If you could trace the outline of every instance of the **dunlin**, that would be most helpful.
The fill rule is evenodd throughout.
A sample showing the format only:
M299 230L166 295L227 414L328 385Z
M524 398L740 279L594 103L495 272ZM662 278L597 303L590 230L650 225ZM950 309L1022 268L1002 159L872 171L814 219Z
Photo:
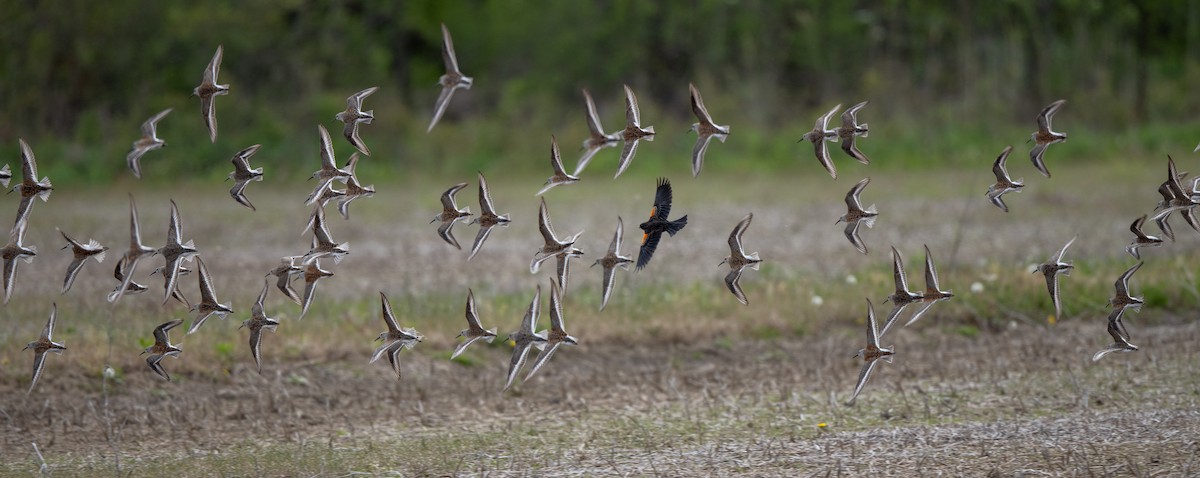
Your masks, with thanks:
M800 141L808 140L813 144L815 156L819 162L829 173L832 177L836 179L836 169L829 155L827 144L828 141L835 141L839 138L836 130L827 129L829 119L842 107L840 103L822 116L816 120L814 128L810 131L804 134Z
M303 318L306 314L315 296L315 291L319 280L324 278L333 276L333 273L320 267L319 258L314 258L304 263L305 267L303 274L305 282L305 289L302 300L302 312L299 318Z
M584 231L581 230L572 236L563 240L559 240L554 232L546 203L542 197L539 208L539 229L544 240L544 244L535 254L530 264L530 272L536 274L539 269L542 262L572 247L575 242Z
M535 195L540 196L552 188L559 185L571 184L579 181L578 177L570 175L565 172L556 138L552 135L552 144L551 148L550 161L553 171L553 175L548 178L540 191Z
M417 343L423 340L423 336L411 328L401 329L398 325L386 295L380 290L382 306L382 316L389 330L380 334L376 340L385 342L375 350L369 363L373 363L386 353L392 368L397 374L400 379L401 371L398 356L403 349L410 349Z
M314 245L303 257L302 262L308 262L315 258L329 256L333 259L335 263L340 263L343 257L349 253L349 242L339 243L332 239L325 220L324 209L318 206L314 210L311 216L310 222Z
M903 264L903 258L893 245L892 249L894 283L895 287L894 292L885 299L885 303L890 301L894 306L878 336L884 336L891 326L895 323L899 316L906 307L921 300L922 296L918 293L911 292L908 287L905 268Z
M82 267L88 259L94 259L98 263L102 263L106 255L107 247L103 246L93 239L89 239L86 244L72 238L66 233L59 229L60 234L69 243L61 249L71 248L73 256L72 262L68 265L63 285L62 293L66 293L71 287L75 279Z
M36 158L30 147L23 139L19 139L22 161L22 182L13 187L10 192L19 190L21 197L14 224L27 220L32 207L34 198L40 198L44 203L50 197L53 187L48 177L43 177L39 182L38 178Z
M572 176L579 176L597 152L605 148L614 147L622 141L622 131L609 134L604 133L594 102L589 92L584 88L583 93L585 98L587 111L587 119L589 131L589 138L583 142L582 147L584 153L578 161Z
M841 142L841 147L844 152L864 165L870 163L870 159L857 148L856 137L867 137L869 133L869 128L867 123L857 124L857 112L861 109L869 104L869 101L864 101L847 109L841 116L842 126L835 129L837 136Z
M544 347L539 354L530 371L525 377L525 381L529 380L554 354L559 347L564 344L571 345L577 345L577 339L566 332L563 316L561 292L557 284L552 280L549 310L551 328L547 333Z
M992 170L996 179L995 183L989 186L986 195L993 204L1005 212L1009 211L1008 207L1001 197L1008 192L1021 192L1024 186L1023 179L1012 180L1006 168L1006 160L1012 150L1012 146L1008 145L1000 154L995 161Z
M859 226L864 225L871 229L878 214L875 204L863 208L860 197L861 193L870 182L870 178L863 178L850 189L845 197L845 202L847 206L847 213L840 217L835 224L845 222L844 235L858 251L864 254L868 254L868 249L859 235Z
M469 90L473 84L473 78L465 76L461 71L459 67L450 34L446 26L442 23L441 28L443 36L443 46L442 50L446 71L439 79L442 90L435 105L435 112L427 130L427 134L434 127L443 115L455 90L460 88Z
M33 349L34 355L34 359L32 377L30 387L27 391L27 395L32 392L44 370L46 353L51 352L56 354L60 354L66 349L65 345L52 341L52 335L56 319L57 309L56 303L53 303L51 312L45 327L37 340L27 344L23 350Z
M202 258L196 257L199 287L201 296L200 302L190 308L198 314L187 333L191 334L195 332L203 325L206 320L214 314L223 319L229 314L235 313L228 305L219 303L216 297L214 287L208 271Z
M592 266L593 267L598 264L602 266L603 270L602 291L602 302L599 310L604 309L610 297L615 279L616 267L620 267L627 270L629 264L633 262L632 258L620 255L620 250L623 234L623 220L618 216L618 221L616 230L612 241L606 255L595 261Z
M478 223L480 228L478 233L472 246L468 261L472 259L478 252L490 234L492 228L498 225L502 225L506 228L511 221L508 214L496 214L495 207L486 180L480 171L478 174L479 184L479 199L481 210L480 215L475 218L471 223Z
M535 332L540 308L540 284L538 284L532 301L521 323L519 330L510 334L507 338L515 343L511 358L504 390L508 390L525 362L531 347L543 350L547 342L546 331Z
M217 79L220 69L223 53L223 45L219 45L213 57L203 74L201 83L193 91L193 96L198 96L201 101L201 113L210 134L210 141L214 143L217 135L217 124L214 101L216 96L228 94L229 85L222 85L217 83Z
M147 357L146 362L150 369L168 381L172 381L170 377L163 368L160 362L165 357L173 357L178 358L182 350L179 344L171 344L169 338L168 331L183 323L183 319L177 319L162 324L155 328L153 334L155 342L152 346L146 348L142 354L151 354Z
M1058 278L1059 274L1070 276L1069 275L1074 266L1072 264L1062 261L1065 251L1072 245L1076 238L1072 238L1056 255L1051 256L1047 262L1039 265L1033 273L1042 273L1046 279L1047 289L1055 308L1055 316L1056 320L1061 319L1061 307L1060 290Z
M145 121L141 126L142 137L138 140L132 143L132 149L127 155L127 165L136 178L141 178L140 158L146 153L166 146L166 142L158 138L156 133L157 123L172 111L172 108L168 108L155 115Z
M133 291L137 287L130 287L138 264L145 257L155 255L159 250L142 244L137 209L132 195L130 195L130 218L131 232L129 249L125 251L121 262L125 265L124 269L120 269L120 264L117 266L124 278L121 286L108 297L109 302L117 302L128 291Z
M458 337L463 337L464 341L457 345L451 357L452 360L461 354L473 343L481 339L491 343L496 336L496 329L484 329L480 321L473 295L473 291L469 289L466 303L465 314L468 328L461 331Z
M21 221L12 228L9 241L0 251L0 256L3 260L3 271L4 303L7 304L14 290L16 279L18 261L29 262L37 255L37 247L23 244L28 222Z
M713 136L724 143L730 133L730 127L726 125L717 125L714 121L704 105L702 97L693 84L689 83L690 97L692 110L698 121L691 126L691 131L698 132L698 137L692 152L692 169L694 178L698 176L703 166L705 153Z
M251 318L243 322L239 329L243 327L248 328L250 332L249 339L249 344L252 355L256 365L256 369L261 374L261 333L263 329L275 332L279 324L278 320L269 317L265 314L264 307L264 303L270 284L269 280L264 280L264 286L251 310Z
M949 290L944 291L940 289L939 281L937 272L933 262L932 255L927 245L925 245L925 276L926 290L921 296L920 301L922 305L905 324L906 327L914 323L936 303L947 300L955 295Z
M757 271L761 262L757 252L746 254L742 244L742 238L752 221L753 213L750 213L737 223L729 235L728 242L730 253L719 265L728 264L731 270L725 277L725 285L742 304L748 305L748 301L740 285L740 277L747 266Z
M374 118L372 110L362 111L362 103L365 98L378 90L378 87L371 87L358 92L347 98L347 109L335 115L335 119L344 123L344 135L351 145L364 155L370 156L369 150L359 135L359 124L371 124Z
M883 359L890 363L894 351L893 347L885 348L879 346L879 339L882 334L877 332L877 325L872 303L867 299L868 306L867 327L867 346L859 351L853 358L862 358L864 363L860 371L854 392L847 405L853 405L857 397L865 385L879 359Z
M1163 241L1160 237L1145 234L1142 229L1147 218L1145 214L1131 223L1130 230L1135 236L1134 241L1126 247L1126 251L1136 259L1140 260L1140 255L1139 248L1144 247L1153 247L1161 245Z
M1095 353L1092 358L1093 361L1098 361L1106 355L1110 353L1117 352L1125 353L1137 351L1139 347L1129 342L1129 337L1121 321L1121 317L1126 308L1117 308L1112 311L1108 318L1107 332L1113 338L1114 342L1103 349Z
M626 127L619 133L624 143L617 171L613 178L619 177L628 167L633 159L640 140L653 141L655 137L654 126L641 126L640 112L636 96L627 84L623 86L626 96Z
M162 303L165 304L170 298L175 289L181 263L190 259L199 253L191 239L183 243L182 234L182 224L178 207L172 198L171 205L167 242L158 252L165 260L165 264L161 271L165 278L165 288Z
M1144 262L1139 262L1128 269L1115 281L1114 286L1115 292L1113 297L1109 301L1110 306L1114 309L1122 309L1129 307L1139 311L1144 302L1143 298L1131 296L1128 287L1128 282L1131 276L1141 268Z
M1031 160L1036 169L1047 178L1051 176L1044 162L1044 152L1049 145L1062 142L1067 139L1067 134L1052 131L1051 127L1052 117L1062 106L1067 101L1063 99L1054 102L1044 108L1037 117L1038 130L1031 135L1030 141L1036 142L1029 154Z
M291 285L291 281L297 276L303 275L305 268L298 267L294 262L302 256L290 256L281 258L280 264L267 273L267 276L275 276L277 280L277 288L288 298L297 304L301 304L302 302L300 297Z
M229 174L227 180L231 179L235 180L235 185L231 188L229 192L232 198L240 204L253 210L257 210L244 194L244 191L250 181L262 181L263 175L263 168L250 168L249 161L250 157L254 155L261 146L258 143L238 152L231 160L235 170Z
M363 186L359 181L354 171L359 159L358 153L353 153L350 158L345 169L351 173L346 182L346 188L343 195L338 199L338 212L347 220L349 220L349 213L348 208L351 202L361 197L372 197L376 192L374 185L369 185Z

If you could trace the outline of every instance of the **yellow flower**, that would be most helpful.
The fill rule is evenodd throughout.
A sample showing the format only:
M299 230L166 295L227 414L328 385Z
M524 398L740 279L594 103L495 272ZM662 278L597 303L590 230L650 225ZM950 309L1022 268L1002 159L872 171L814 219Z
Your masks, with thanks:
M827 423L823 422L817 424L817 427L823 429L827 427Z
M1056 321L1056 317L1053 315L1049 315L1047 318L1047 323L1050 325L1055 325L1057 320Z

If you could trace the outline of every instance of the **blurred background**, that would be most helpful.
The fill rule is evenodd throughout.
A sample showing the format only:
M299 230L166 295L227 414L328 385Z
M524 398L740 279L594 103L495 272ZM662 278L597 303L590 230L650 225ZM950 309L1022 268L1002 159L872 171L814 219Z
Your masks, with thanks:
M147 182L174 180L182 174L224 177L232 153L254 142L265 146L255 159L274 172L306 177L316 159L315 122L333 127L347 95L372 85L382 88L366 102L378 119L361 134L376 156L363 168L375 175L463 174L482 169L515 174L544 170L548 136L557 134L570 170L576 145L586 134L581 88L588 88L596 99L605 128L617 130L623 122L622 83L629 83L639 95L644 120L681 146L642 148L633 175L687 170L691 121L687 84L694 81L718 123L733 125L732 142L712 149L706 170L772 171L810 160L810 148L793 143L830 106L872 100L859 119L872 125L873 156L883 168L923 164L987 164L1005 144L1025 141L1041 106L1066 97L1058 130L1070 132L1074 145L1058 153L1060 160L1119 158L1196 144L1198 96L1185 94L1200 81L1200 2L1101 0L963 2L922 1L856 1L852 2L707 0L683 3L628 1L564 2L309 1L175 2L136 0L38 2L0 1L5 26L0 35L0 152L15 167L19 160L16 138L28 139L41 160L41 172L59 184L129 177L123 159L142 121L165 107L176 108L159 126L168 148L145 157ZM455 95L446 116L431 134L425 134L442 72L440 22L452 31L461 67L476 85ZM226 48L219 82L231 84L232 93L217 100L220 134L216 145L208 143L193 90L216 47Z

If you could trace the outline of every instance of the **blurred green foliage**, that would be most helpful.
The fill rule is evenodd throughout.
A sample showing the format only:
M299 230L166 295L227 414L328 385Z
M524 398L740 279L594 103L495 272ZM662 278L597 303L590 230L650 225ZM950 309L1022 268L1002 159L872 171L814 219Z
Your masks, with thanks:
M148 178L224 177L231 154L255 142L265 146L255 159L273 171L303 177L317 164L315 122L331 126L347 95L371 85L382 87L367 103L379 119L361 133L376 155L362 167L369 172L396 175L488 170L527 171L545 169L546 142L555 133L568 151L586 133L580 88L591 89L606 127L615 131L622 121L622 82L637 90L646 124L657 124L668 145L643 148L639 156L652 172L657 164L686 165L692 137L683 133L691 122L686 83L696 82L716 120L733 125L732 141L709 151L740 159L717 170L779 169L805 154L793 141L830 104L873 100L863 113L880 150L887 140L886 163L951 161L964 155L993 156L1007 143L1025 140L1037 111L1053 99L1068 98L1061 129L1099 144L1076 149L1076 156L1117 156L1181 141L1189 127L1157 132L1157 126L1196 118L1200 98L1186 93L1200 78L1200 3L1183 0L1154 1L1100 0L957 2L931 1L702 0L697 2L373 1L260 0L240 2L127 0L10 1L0 2L5 25L0 35L0 152L15 160L17 137L28 139L42 160L42 171L57 182L104 181L124 175L124 157L142 121L164 107L176 108L159 129L169 147L146 156ZM446 117L430 135L424 132L438 91L435 84L442 71L439 22L451 28L462 71L476 79L474 89L456 94ZM226 47L220 81L231 85L232 93L216 100L221 136L209 145L192 91L218 44ZM932 150L927 142L943 127Z

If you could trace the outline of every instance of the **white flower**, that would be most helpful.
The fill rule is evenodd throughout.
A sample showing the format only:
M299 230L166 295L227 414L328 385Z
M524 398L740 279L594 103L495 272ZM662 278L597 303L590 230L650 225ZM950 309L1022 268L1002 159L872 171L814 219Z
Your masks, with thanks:
M103 376L106 378L111 379L115 377L115 370L110 366L106 365L103 370Z
M821 306L823 303L823 299L821 296L817 295L813 295L811 299L811 303L815 306Z
M970 287L970 291L977 294L982 292L984 291L984 287L982 283L978 282L973 282Z
M857 284L857 277L852 274L846 276L845 281L848 284Z

